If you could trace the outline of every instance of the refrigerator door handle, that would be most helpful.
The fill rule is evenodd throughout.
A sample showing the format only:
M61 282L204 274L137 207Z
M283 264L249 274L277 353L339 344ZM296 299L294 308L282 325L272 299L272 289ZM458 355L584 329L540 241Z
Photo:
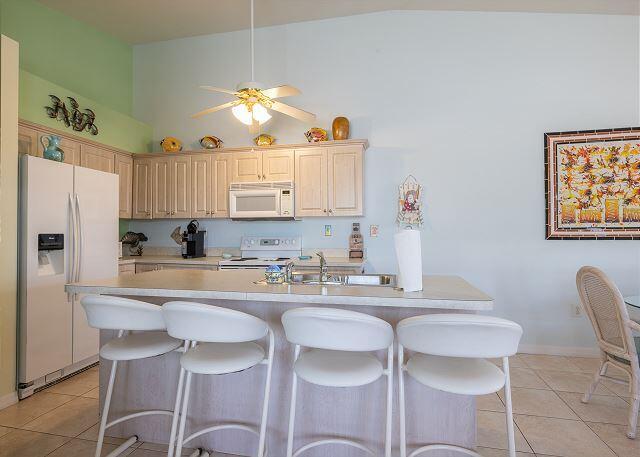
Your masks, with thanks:
M83 232L82 215L79 198L78 194L75 194L75 198L77 215L77 228L78 226L77 235L77 264L75 282L79 282L82 266L82 259L84 236Z
M67 282L71 283L75 281L75 275L76 261L75 257L76 253L76 244L75 240L76 236L76 216L72 194L68 193L69 201L70 223L70 235L67 240L67 246L69 250L68 255L69 262L68 263L68 273ZM67 300L71 302L73 294L67 292Z

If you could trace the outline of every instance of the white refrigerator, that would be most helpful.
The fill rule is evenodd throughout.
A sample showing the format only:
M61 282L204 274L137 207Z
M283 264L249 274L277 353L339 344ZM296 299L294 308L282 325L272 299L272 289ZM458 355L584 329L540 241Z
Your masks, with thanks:
M98 331L88 326L78 295L67 294L64 289L65 283L115 277L118 273L118 175L112 174L26 155L20 159L20 224L18 237L20 246L19 301L19 396L23 399L42 387L96 362L98 358L99 340Z

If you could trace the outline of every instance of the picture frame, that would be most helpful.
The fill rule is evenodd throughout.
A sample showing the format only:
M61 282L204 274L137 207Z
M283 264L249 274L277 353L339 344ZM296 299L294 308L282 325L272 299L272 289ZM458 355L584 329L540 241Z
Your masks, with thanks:
M546 238L566 240L608 239L640 240L640 127L544 133L546 215Z

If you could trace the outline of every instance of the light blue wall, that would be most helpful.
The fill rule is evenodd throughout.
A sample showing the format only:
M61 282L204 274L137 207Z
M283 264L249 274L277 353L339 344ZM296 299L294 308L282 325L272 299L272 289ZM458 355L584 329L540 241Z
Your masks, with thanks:
M638 21L636 17L551 14L420 12L381 13L259 29L256 35L256 78L268 85L288 83L300 88L304 94L285 101L318 114L317 125L327 128L335 115L345 115L352 120L352 138L368 138L372 146L365 154L365 215L362 222L370 270L396 271L393 249L397 187L410 172L425 186L426 225L423 231L423 263L425 272L461 275L496 298L496 313L517 320L525 326L524 344L582 349L594 346L588 321L571 317L577 299L574 276L579 267L588 263L606 268L626 294L639 293L640 261L638 242L602 241L545 241L543 132L628 126L638 124L639 77ZM252 136L226 111L192 121L189 114L229 99L225 96L199 91L197 85L208 84L231 88L248 77L248 33L244 31L137 46L134 50L134 114L155 127L155 140L171 133L192 146L205 133L221 136L229 146L250 144ZM301 234L309 247L346 247L352 219L310 219L293 223L236 223L228 221L205 221L212 246L237 246L241 234ZM278 115L265 128L283 144L304 141L302 133L310 126ZM168 236L177 222L132 222L130 228L148 233L152 245L172 245ZM380 224L380 237L373 239L368 236L369 224ZM334 237L323 237L324 223L334 224Z

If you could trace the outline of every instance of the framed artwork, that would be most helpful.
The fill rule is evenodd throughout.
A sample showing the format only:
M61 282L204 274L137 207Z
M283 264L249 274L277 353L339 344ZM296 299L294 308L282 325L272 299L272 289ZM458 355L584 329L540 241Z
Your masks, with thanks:
M544 138L545 142L546 239L640 239L640 127L616 129L547 133Z

